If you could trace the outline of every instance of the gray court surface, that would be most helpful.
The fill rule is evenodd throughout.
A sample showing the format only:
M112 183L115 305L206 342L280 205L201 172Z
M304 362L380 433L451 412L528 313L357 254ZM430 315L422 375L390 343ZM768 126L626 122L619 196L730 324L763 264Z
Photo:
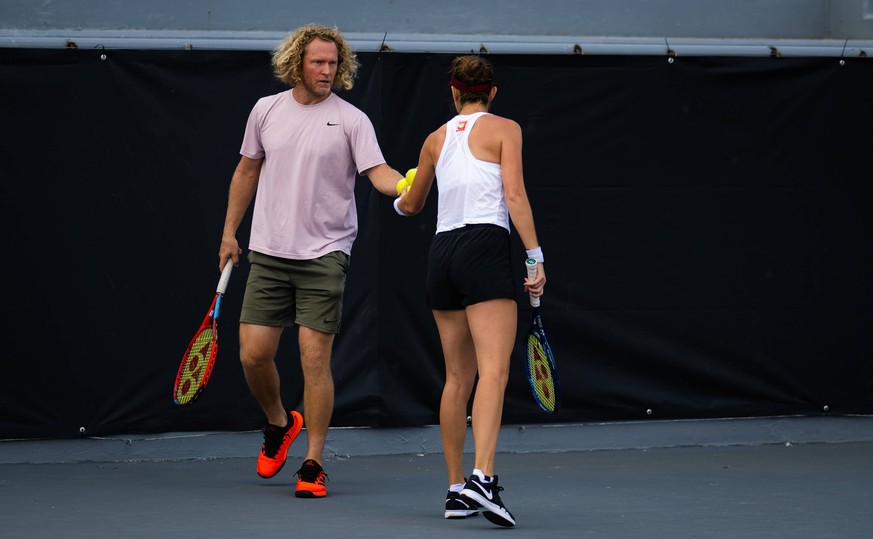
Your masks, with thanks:
M265 480L255 474L255 458L261 442L261 433L180 433L143 437L84 438L80 440L0 441L0 536L4 538L142 538L175 537L212 538L359 537L402 538L494 537L498 533L514 537L647 538L873 538L873 417L774 418L503 427L497 465L503 500L519 522L515 528L501 528L478 516L462 520L443 519L446 479L437 426L409 429L331 429L328 440L328 497L321 499L296 499L292 492L305 443L305 430L290 451L288 464L276 478Z

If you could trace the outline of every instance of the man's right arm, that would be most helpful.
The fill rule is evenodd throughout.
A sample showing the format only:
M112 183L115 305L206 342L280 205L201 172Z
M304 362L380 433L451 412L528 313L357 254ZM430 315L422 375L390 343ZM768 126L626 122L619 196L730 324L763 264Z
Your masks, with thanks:
M219 254L219 270L223 269L228 259L232 259L234 266L238 265L241 252L236 236L237 230L256 192L262 165L264 159L253 159L242 156L233 175L229 190L227 210Z

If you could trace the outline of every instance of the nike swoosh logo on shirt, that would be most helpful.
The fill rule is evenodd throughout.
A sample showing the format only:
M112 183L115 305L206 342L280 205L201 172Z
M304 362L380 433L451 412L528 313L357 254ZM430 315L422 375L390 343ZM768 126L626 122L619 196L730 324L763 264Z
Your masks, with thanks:
M332 123L328 121L327 124L327 126L336 126L340 124L338 123Z

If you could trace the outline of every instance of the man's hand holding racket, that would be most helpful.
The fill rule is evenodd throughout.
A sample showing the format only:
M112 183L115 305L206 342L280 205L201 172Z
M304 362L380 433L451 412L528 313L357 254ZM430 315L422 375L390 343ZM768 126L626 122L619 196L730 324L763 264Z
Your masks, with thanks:
M223 271L228 261L231 261L234 267L238 267L243 251L240 247L237 239L233 236L227 236L222 238L222 242L219 251L219 270Z
M178 405L189 405L196 401L209 382L215 363L218 351L218 325L221 303L233 269L233 264L230 259L225 264L211 304L201 324L186 348L177 372L174 385L174 402Z

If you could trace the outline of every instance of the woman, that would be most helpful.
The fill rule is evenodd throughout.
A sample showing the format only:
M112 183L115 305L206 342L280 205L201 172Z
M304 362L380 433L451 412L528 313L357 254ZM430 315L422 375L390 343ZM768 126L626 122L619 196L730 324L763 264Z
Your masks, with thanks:
M542 256L523 179L521 128L516 122L487 112L497 92L491 64L479 56L461 56L452 61L450 87L457 115L428 136L421 150L414 182L393 204L400 215L415 215L422 210L434 179L439 182L436 234L430 248L427 277L427 299L438 328L445 361L446 379L440 403L440 430L449 479L445 518L463 518L477 513L480 506L487 520L502 526L515 526L515 519L502 503L494 465L504 399L518 321L515 286L510 255L510 218L528 254L539 262L536 279L524 279L524 289L535 298L542 295L546 280ZM472 410L472 427L475 450L474 468L468 480L464 475L462 458L467 426L466 409L475 384L476 390Z

